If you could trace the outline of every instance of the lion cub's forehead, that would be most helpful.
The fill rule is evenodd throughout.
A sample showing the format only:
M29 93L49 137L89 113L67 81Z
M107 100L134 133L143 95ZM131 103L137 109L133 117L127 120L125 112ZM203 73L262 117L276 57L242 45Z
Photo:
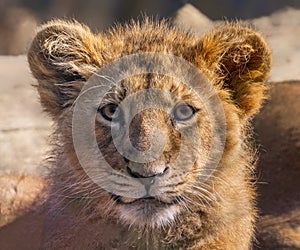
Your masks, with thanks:
M201 105L200 100L196 93L187 85L172 77L163 75L149 73L149 74L136 75L132 77L124 79L109 91L105 98L105 102L120 103L125 99L130 96L137 101L141 102L145 102L150 99L154 102L157 101L164 105L174 105L179 102L184 102L190 105L197 106Z

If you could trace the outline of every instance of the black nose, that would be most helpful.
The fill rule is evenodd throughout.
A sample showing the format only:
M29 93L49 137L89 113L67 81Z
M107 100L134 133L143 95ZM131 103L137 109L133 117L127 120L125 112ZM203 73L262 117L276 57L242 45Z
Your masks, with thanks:
M139 178L139 180L145 187L148 194L150 186L154 184L157 177L165 175L168 171L168 169L170 168L166 167L163 172L159 172L151 175L143 175L137 172L133 171L128 167L127 166L127 171L130 176L134 178Z
M132 170L131 168L127 167L127 171L130 176L134 178L151 178L159 176L163 176L164 175L168 172L169 168L170 167L166 167L162 172L158 172L154 174L150 175L143 175L137 172Z

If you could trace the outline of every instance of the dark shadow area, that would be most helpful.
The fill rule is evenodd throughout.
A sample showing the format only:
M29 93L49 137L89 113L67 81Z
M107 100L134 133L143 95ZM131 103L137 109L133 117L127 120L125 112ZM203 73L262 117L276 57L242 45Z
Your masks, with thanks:
M257 185L258 189L258 204L260 215L257 225L258 238L257 249L296 249L295 247L299 242L299 234L296 234L300 224L300 128L300 81L285 83L274 83L270 91L270 99L256 119L255 124L257 137L257 143L260 144L260 154L257 171L258 181Z
M229 19L250 19L259 17L269 15L274 12L287 7L300 8L300 1L296 0L263 0L265 1L257 0L248 1L246 0L214 0L206 1L194 0L188 1L198 8L205 14L210 18L214 20L222 19L225 17Z
M0 249L5 250L15 250L19 249L26 250L36 250L40 249L41 243L43 236L43 231L45 220L45 215L41 214L38 212L29 212L18 218L13 222L1 228L0 229Z
M262 214L268 214L277 215L288 212L300 206L300 122L300 82L291 82L286 84L280 83L274 83L270 91L270 99L255 121L256 132L258 136L257 143L261 145L257 172L259 177L258 182L259 206Z

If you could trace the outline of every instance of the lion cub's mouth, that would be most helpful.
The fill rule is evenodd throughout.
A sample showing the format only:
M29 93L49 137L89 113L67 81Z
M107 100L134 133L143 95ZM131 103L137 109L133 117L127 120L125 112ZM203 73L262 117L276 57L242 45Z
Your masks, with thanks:
M150 204L152 203L156 205L166 206L167 205L175 205L179 203L181 199L180 196L175 197L173 200L169 201L164 201L158 198L152 196L135 199L131 198L123 197L118 195L112 194L111 197L116 203L117 204L123 205L140 204Z
M121 221L122 221L129 225L134 225L141 228L149 227L152 228L159 228L165 225L169 224L174 221L176 216L180 213L182 207L178 204L181 200L179 196L175 198L168 200L162 200L161 198L152 196L135 199L131 198L124 197L113 194L112 193L111 198L115 203L120 214L119 214Z

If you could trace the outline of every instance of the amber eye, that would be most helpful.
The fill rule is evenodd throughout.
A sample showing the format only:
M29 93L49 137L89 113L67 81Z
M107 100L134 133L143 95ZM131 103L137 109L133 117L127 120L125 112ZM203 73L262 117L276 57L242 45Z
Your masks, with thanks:
M99 109L99 113L101 114L103 118L109 121L112 121L114 119L118 120L119 119L121 114L120 115L121 110L116 108L119 107L115 104L109 104Z
M184 104L178 104L178 105L174 107L172 116L175 121L186 121L190 119L194 116L195 112L195 109L188 105Z

